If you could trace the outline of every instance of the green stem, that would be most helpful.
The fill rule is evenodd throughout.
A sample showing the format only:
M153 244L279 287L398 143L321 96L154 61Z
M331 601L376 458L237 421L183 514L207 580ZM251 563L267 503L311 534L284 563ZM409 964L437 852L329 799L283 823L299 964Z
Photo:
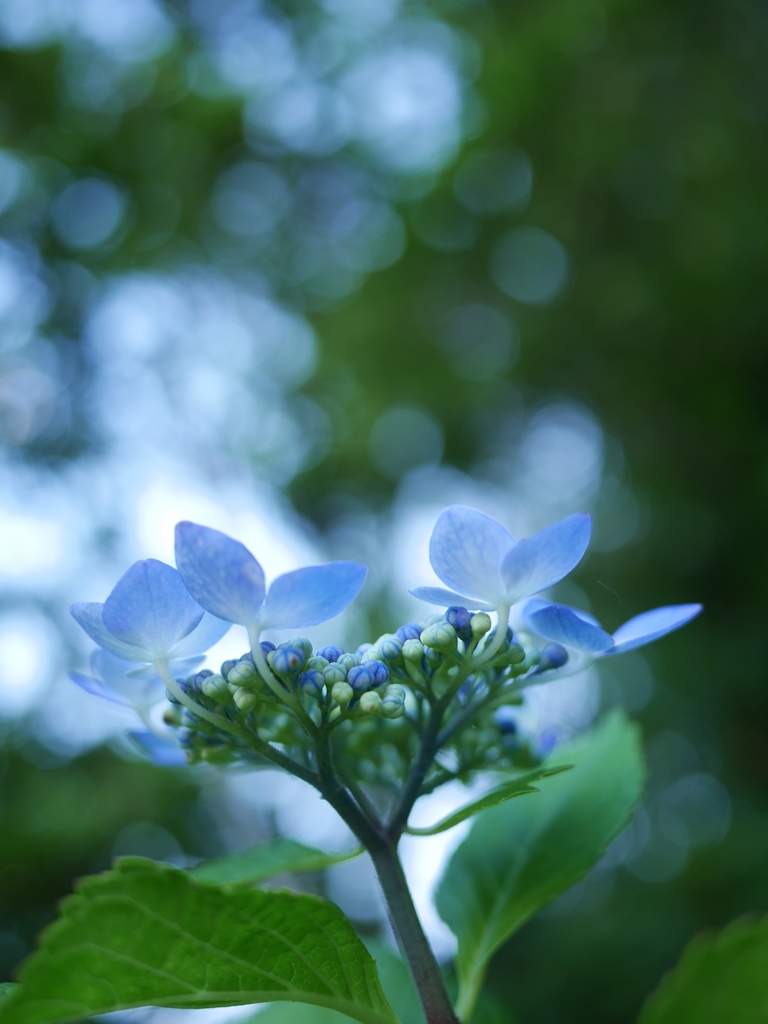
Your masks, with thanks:
M285 689L284 684L276 676L269 665L260 644L260 630L255 628L248 631L251 653L254 663L261 676L278 699L292 710L308 734L315 735L317 730L314 724L296 697Z
M375 849L369 849L387 905L391 922L403 956L410 968L424 1011L427 1024L459 1024L459 1019L454 1012L444 983L442 974L420 923L394 843L385 843Z
M478 656L471 661L471 672L491 661L503 644L508 626L510 607L509 605L501 604L497 610L498 620L495 635L490 645L482 650Z

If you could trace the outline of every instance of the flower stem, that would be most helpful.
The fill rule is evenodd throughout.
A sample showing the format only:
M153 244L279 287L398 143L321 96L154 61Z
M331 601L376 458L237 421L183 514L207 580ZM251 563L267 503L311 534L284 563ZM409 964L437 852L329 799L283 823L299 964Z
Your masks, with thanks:
M387 905L391 922L403 956L410 968L424 1011L427 1024L459 1024L459 1019L455 1014L443 980L442 973L421 926L397 852L396 846L390 842L369 850L371 855Z

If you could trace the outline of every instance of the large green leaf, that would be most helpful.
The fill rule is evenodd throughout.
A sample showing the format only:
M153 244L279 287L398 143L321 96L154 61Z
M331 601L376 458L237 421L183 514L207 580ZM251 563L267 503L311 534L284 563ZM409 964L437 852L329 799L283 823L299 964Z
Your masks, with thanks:
M558 751L558 759L575 764L574 770L557 779L543 783L539 795L531 801L512 801L480 813L467 837L453 855L436 895L437 910L456 935L458 940L457 968L460 986L457 1008L462 1019L468 1019L474 1006L492 954L535 913L579 880L601 855L610 841L626 824L642 790L643 768L638 729L616 712L593 731Z
M405 830L408 834L416 836L433 836L448 830L481 811L505 802L513 797L540 792L532 783L567 770L573 765L561 765L559 766L547 766L519 775L486 793L480 798L462 807L430 827L426 828L409 827Z
M17 987L15 983L9 982L0 983L0 999L1 999L8 995Z
M718 933L700 936L694 939L684 951L677 967L664 978L655 993L649 998L639 1017L639 1024L766 1024L768 1020L768 917L739 919Z
M190 1008L235 1005L277 1000L304 1002L341 1011L364 1024L390 1024L397 1020L383 993L374 961L338 907L317 897L284 892L222 888L193 879L186 872L139 858L125 858L110 872L80 881L77 894L63 901L60 919L44 933L40 949L21 968L19 987L0 1002L0 1024L49 1024L142 1005Z
M191 869L190 873L198 879L221 885L253 884L282 873L287 873L319 870L355 857L363 851L360 847L346 853L328 853L305 846L289 839L278 838L240 852L204 862Z

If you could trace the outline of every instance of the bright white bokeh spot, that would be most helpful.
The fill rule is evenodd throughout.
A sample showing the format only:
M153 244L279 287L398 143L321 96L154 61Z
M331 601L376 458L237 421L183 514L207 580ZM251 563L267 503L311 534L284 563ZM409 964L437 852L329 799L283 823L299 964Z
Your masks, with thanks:
M45 576L56 572L66 559L67 532L65 523L55 518L39 515L10 506L0 505L0 579L23 582L31 577Z
M125 196L113 185L99 178L84 178L69 185L56 197L51 208L51 216L54 229L61 241L69 247L77 249L87 249L96 247L107 241L115 232L123 219L127 206Z
M491 276L499 288L511 297L523 303L534 305L548 305L560 295L568 282L569 272L568 256L564 247L555 237L539 228L530 226L520 226L509 231L497 241L491 253L490 266Z
M25 713L33 708L49 685L58 656L58 637L51 623L38 612L9 612L0 616L0 717L14 717Z

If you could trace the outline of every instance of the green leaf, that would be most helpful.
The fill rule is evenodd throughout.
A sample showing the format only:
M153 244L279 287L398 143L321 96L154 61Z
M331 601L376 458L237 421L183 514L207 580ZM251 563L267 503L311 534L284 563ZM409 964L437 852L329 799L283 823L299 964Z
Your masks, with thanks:
M536 912L582 878L617 833L625 826L640 795L644 773L638 729L616 712L591 732L559 750L558 757L574 763L574 770L555 782L545 782L535 801L515 801L484 811L476 820L467 838L455 851L436 894L437 910L458 938L457 970L460 984L457 1010L462 1020L468 1020L480 991L491 956Z
M0 999L4 998L4 997L9 995L18 986L14 983L10 982L6 982L4 983L0 983Z
M0 1003L0 1024L50 1024L138 1006L197 1008L281 1000L304 1002L337 1010L365 1024L392 1024L397 1020L382 991L375 963L338 907L317 897L286 892L222 888L192 878L186 872L139 858L123 858L109 873L84 879L62 905L60 918L44 933L40 949L21 967L19 987Z
M433 836L452 828L461 822L483 810L501 804L514 797L530 793L538 793L539 789L530 784L544 778L568 770L573 765L560 765L536 769L518 776L490 791L480 798L459 809L429 828L405 828L408 834L416 836Z
M756 918L737 919L719 933L697 936L685 949L677 967L664 978L655 993L649 997L640 1015L638 1024L755 1024L766 1024L768 1020L768 917Z
M308 847L288 839L279 838L236 853L204 862L191 869L189 873L198 879L221 885L253 884L278 874L318 870L354 858L363 852L361 847L345 853L328 853Z

